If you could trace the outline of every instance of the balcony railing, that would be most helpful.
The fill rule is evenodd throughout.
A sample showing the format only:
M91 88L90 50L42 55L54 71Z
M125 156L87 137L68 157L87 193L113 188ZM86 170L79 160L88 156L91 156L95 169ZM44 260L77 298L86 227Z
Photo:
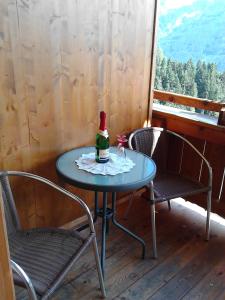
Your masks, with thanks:
M201 110L205 110L213 112L218 112L219 114L217 125L225 125L225 103L220 103L210 100L205 99L201 99L184 95L168 92L156 90L154 90L154 99L175 104L184 105L184 106L193 107Z
M214 102L210 100L201 99L183 95L162 91L154 90L154 99L165 102L192 107L203 110L214 112L218 112L218 117L212 116L207 115L209 114L202 114L178 108L170 107L163 105L153 104L153 117L156 123L156 118L158 123L163 122L162 126L163 125L168 127L172 130L195 137L199 139L205 140L213 143L225 145L225 104Z

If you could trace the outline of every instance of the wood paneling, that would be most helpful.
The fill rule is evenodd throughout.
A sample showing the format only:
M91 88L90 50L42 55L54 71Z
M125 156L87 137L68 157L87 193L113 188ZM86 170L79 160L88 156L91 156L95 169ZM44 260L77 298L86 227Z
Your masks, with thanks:
M98 115L101 110L107 111L109 133L113 144L117 133L126 132L142 126L148 115L148 93L152 43L154 0L123 0L63 0L2 0L0 4L0 168L30 171L46 176L54 181L58 180L55 171L55 160L59 154L74 147L93 144L98 124ZM16 200L22 220L22 224L27 227L38 225L60 225L74 218L78 213L70 202L51 193L47 200L47 192L29 183L25 186L18 183L15 187L17 196ZM75 189L74 191L91 203L93 194Z
M9 254L8 244L7 237L6 226L4 218L3 204L1 186L0 184L0 247L1 251L0 260L0 299L3 300L11 300L15 299L13 283L12 278L12 273L11 271L9 259L10 259Z

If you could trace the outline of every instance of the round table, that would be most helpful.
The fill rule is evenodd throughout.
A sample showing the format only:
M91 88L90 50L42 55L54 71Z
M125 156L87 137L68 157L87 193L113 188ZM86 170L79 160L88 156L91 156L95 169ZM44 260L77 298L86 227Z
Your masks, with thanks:
M142 254L143 258L145 254L145 242L139 237L116 221L115 214L116 216L116 192L135 190L140 188L150 183L156 175L156 167L154 161L150 158L142 153L127 149L125 149L127 157L135 163L135 166L128 172L115 175L98 175L90 173L84 170L79 169L75 161L84 154L95 152L95 147L81 147L66 152L59 156L56 162L56 170L58 174L65 182L77 187L95 192L95 198L94 221L100 216L102 217L102 233L101 264L103 273L104 275L105 247L105 243L108 219L112 217L112 223L140 242L143 248ZM98 196L97 192L103 192L103 208L98 208ZM107 193L112 191L112 208L107 208ZM112 153L117 153L117 148L112 146L109 151Z

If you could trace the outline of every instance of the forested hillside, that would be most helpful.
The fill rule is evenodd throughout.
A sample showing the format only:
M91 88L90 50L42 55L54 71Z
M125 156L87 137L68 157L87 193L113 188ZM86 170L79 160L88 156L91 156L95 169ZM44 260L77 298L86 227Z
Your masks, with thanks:
M188 1L160 0L159 30L158 39L158 45L163 51L166 57L182 62L186 62L191 58L194 64L201 60L207 63L216 63L219 71L224 72L225 70L225 0L190 0Z
M200 98L204 98L214 100L225 103L225 72L218 72L216 64L212 63L207 63L203 61L199 60L195 65L191 58L186 62L179 62L165 57L159 48L157 52L156 65L155 89L168 91L192 96Z

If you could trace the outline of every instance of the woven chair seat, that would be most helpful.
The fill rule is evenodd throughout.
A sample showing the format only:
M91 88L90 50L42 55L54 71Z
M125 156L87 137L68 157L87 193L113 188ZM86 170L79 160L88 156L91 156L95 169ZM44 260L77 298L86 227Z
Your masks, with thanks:
M60 229L44 228L37 229L33 229L25 231L17 231L9 235L9 244L11 259L12 259L21 266L30 278L35 289L39 295L43 295L61 272L75 256L83 244L83 240L77 232ZM14 278L16 284L23 285L23 283L19 277L15 274Z
M209 186L205 186L199 182L194 181L189 178L183 177L180 175L168 173L167 174L160 176L155 180L154 185L155 192L156 196L156 198L158 201L171 199L171 197L175 198L179 197L183 197L193 195L197 193L205 192L209 190Z
M167 173L162 175L157 176L154 180L154 191L155 197L154 201L157 202L161 202L175 198L188 196L203 192L207 192L210 188L207 186L203 185L199 182L194 181L189 178L183 177L180 175L175 174L171 173ZM150 199L149 196L149 189L146 193L145 191L142 196L146 198L146 199Z

